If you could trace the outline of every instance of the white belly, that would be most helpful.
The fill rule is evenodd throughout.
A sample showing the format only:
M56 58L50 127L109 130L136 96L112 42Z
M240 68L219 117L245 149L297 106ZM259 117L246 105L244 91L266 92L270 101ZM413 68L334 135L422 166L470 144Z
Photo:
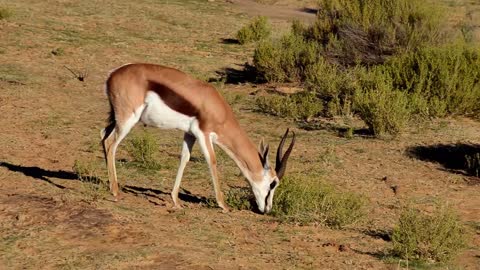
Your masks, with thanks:
M140 119L143 123L160 128L165 129L177 129L181 130L185 132L190 132L192 124L196 119L195 117L188 116L173 110L165 104L158 94L154 93L156 92L149 91L146 96L145 101L145 108Z

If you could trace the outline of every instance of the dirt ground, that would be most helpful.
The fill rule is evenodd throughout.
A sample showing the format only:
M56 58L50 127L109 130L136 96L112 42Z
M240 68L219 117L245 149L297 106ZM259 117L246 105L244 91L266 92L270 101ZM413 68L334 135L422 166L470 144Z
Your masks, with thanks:
M363 194L369 200L366 221L343 230L335 230L313 225L303 226L281 223L274 218L247 211L234 211L225 215L217 208L208 207L206 201L214 196L207 168L196 145L182 183L181 198L185 207L181 210L173 210L169 193L173 185L182 137L180 132L137 127L133 134L147 130L155 134L160 144L157 158L163 163L161 169L152 172L129 166L131 158L122 145L117 156L119 180L122 186L121 199L115 203L101 184L107 179L99 138L108 110L108 102L103 92L103 84L109 70L126 62L153 62L177 67L203 79L218 77L218 71L228 67L236 69L251 57L252 48L225 42L255 14L271 15L279 28L294 16L311 21L310 4L294 5L291 0L274 4L245 1L131 1L121 0L115 2L59 0L31 1L0 1L0 7L8 8L12 15L0 23L0 269L266 269L402 269L398 261L385 259L391 246L387 235L397 221L402 206L409 202L427 209L436 202L446 202L459 212L471 235L468 246L452 264L433 269L480 269L480 179L468 175L458 167L466 151L480 151L480 123L471 119L457 118L437 120L412 128L393 141L371 139L359 133L351 139L344 138L328 124L306 130L291 120L272 117L254 112L253 99L262 87L249 84L216 84L232 106L242 125L256 143L264 136L274 149L286 127L293 127L297 135L297 142L289 163L287 174L319 178L333 184L338 188ZM247 186L234 163L219 151L219 168L224 192L233 186ZM81 162L96 178L81 181L73 167ZM79 82L66 67L87 76Z

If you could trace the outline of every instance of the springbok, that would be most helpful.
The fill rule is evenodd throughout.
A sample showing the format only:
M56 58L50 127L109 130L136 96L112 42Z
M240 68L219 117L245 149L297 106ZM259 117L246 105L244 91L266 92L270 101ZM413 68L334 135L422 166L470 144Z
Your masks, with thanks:
M289 132L288 128L282 138L277 151L275 171L270 166L268 160L268 145L264 145L262 140L258 151L236 119L231 108L213 86L196 79L176 69L154 64L128 64L118 68L111 72L106 82L106 91L110 104L110 111L107 127L102 130L102 139L109 177L110 189L114 197L118 196L118 185L115 164L115 155L117 147L136 123L140 121L147 125L153 126L164 129L178 129L184 132L183 143L180 162L174 186L171 195L175 207L181 207L178 197L179 190L185 166L189 160L194 143L198 140L202 152L208 164L218 205L227 213L228 208L224 201L217 176L216 159L213 144L214 142L233 159L246 178L252 189L260 213L268 213L272 208L274 192L285 172L287 161L295 142L295 134L293 133L292 142L282 157L282 148Z

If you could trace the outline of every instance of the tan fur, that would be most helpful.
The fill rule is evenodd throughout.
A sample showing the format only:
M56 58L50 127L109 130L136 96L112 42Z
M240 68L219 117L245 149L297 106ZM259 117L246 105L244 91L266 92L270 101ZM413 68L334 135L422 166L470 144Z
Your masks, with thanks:
M158 94L168 107L182 114L195 117L199 122L199 127L205 136L207 150L210 158L209 162L217 201L222 208L226 209L217 174L215 154L212 145L210 134L214 132L217 136L217 142L229 151L246 176L250 181L257 182L262 181L263 167L257 149L240 126L229 106L215 88L204 82L193 78L178 70L164 66L149 64L130 64L113 71L107 81L107 93L114 112L116 126L115 131L103 139L109 174L110 188L114 196L118 196L118 186L114 160L115 148L122 138L118 138L123 125L139 107L143 105L148 91L154 91ZM176 205L178 201L178 186L171 194Z

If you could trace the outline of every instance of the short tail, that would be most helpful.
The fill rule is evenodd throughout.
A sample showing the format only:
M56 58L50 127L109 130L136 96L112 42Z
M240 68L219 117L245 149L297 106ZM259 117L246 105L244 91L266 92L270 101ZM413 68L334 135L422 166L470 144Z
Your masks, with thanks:
M107 126L103 129L101 131L101 135L102 141L109 137L115 128L116 125L115 114L112 104L110 102L110 111L107 120Z

